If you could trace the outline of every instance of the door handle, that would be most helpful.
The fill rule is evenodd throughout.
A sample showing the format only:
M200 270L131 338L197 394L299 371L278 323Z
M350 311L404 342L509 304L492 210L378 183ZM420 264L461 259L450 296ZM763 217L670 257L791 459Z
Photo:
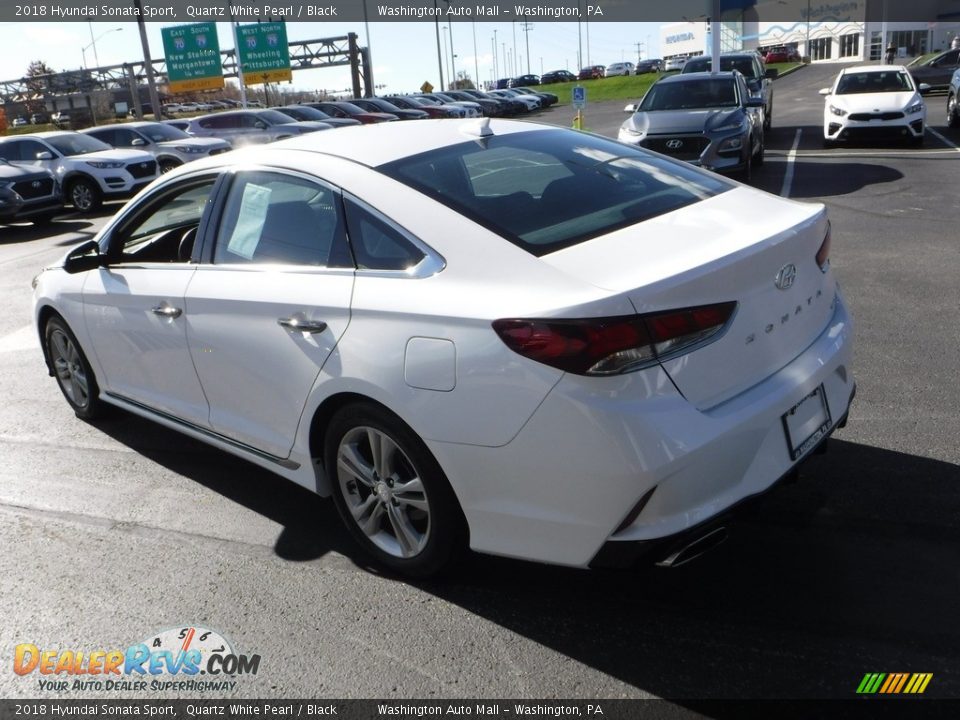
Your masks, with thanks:
M326 330L327 324L322 321L312 321L296 317L280 318L277 321L280 326L291 330L313 334L317 333L321 333Z
M164 303L163 304L156 306L151 309L153 313L162 317L173 319L177 318L182 314L182 310Z

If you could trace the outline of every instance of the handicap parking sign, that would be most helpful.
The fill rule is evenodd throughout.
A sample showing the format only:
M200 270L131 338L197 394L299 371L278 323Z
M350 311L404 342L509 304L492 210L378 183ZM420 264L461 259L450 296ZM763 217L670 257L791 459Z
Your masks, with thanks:
M573 95L572 100L574 107L581 110L586 104L586 88L579 86L575 86L572 91Z

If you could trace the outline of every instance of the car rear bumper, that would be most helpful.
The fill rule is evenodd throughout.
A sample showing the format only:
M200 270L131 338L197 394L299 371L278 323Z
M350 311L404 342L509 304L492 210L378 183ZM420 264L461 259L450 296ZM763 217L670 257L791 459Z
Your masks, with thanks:
M597 558L624 551L606 544L660 541L701 526L745 499L768 490L814 450L811 444L792 460L782 418L798 403L822 385L832 422L826 432L832 432L846 416L853 391L851 322L838 291L831 320L816 340L785 367L732 399L702 412L678 393L665 371L657 367L613 378L591 378L565 374L511 443L494 448L435 442L428 443L453 485L470 526L471 546L479 551L586 568Z

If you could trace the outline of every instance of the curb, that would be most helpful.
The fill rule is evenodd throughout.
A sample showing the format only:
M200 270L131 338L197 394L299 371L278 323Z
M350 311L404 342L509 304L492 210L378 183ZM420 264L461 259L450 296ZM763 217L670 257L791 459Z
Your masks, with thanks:
M805 64L799 64L780 73L778 73L776 80L794 73L808 66Z

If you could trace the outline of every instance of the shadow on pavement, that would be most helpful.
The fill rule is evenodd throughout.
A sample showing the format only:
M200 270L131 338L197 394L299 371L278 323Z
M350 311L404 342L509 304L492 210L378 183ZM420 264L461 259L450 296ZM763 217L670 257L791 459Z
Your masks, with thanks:
M953 673L960 632L960 468L949 463L834 439L829 454L810 459L798 483L787 485L760 499L730 525L730 539L711 553L683 567L667 570L647 566L625 571L581 571L473 554L443 579L417 584L421 589L579 662L656 696L671 698L851 698L864 672L932 672L935 676L928 695L960 697L960 677ZM98 428L144 456L284 526L274 552L291 561L309 561L333 550L365 565L331 503L252 465L139 418L118 412L116 419L98 423Z
M119 442L160 465L272 520L283 527L273 549L279 557L296 562L314 560L333 550L353 559L358 554L332 503L301 487L261 468L174 431L118 409L112 409L108 418L93 423L97 428ZM354 561L363 567L364 562L358 557Z

